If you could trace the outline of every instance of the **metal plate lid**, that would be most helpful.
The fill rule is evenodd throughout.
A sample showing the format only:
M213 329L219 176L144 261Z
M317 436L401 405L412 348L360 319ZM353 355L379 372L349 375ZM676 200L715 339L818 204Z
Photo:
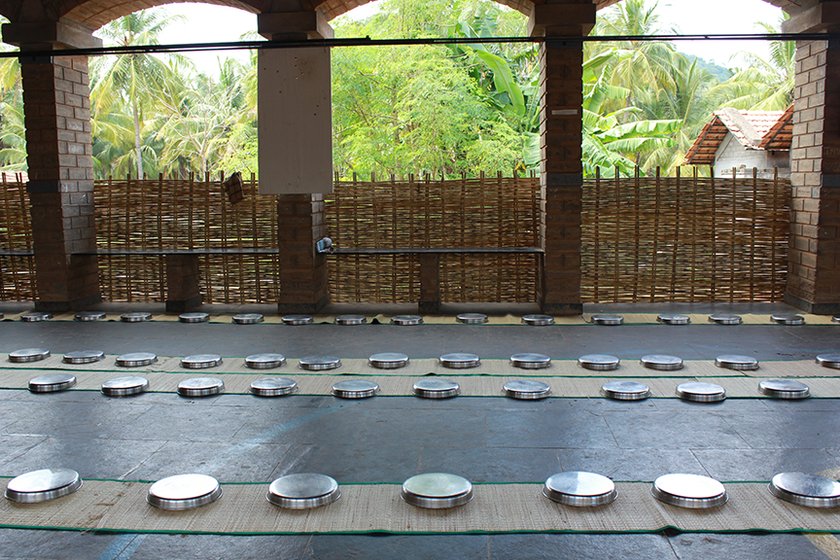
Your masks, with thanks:
M286 315L282 316L281 321L286 325L296 326L303 325L312 324L314 320L311 315L294 314L290 315Z
M578 507L594 507L608 504L616 500L617 494L613 481L607 477L595 473L579 471L571 471L554 474L546 480L543 490L543 495L553 501L567 505Z
M211 476L199 474L183 474L168 477L160 480L150 486L147 496L147 502L151 505L160 509L178 511L196 508L216 501L222 495L222 490L217 480Z
M188 369L206 369L216 367L222 364L223 361L221 356L214 354L198 354L196 355L190 355L181 359L181 367Z
M725 389L721 386L716 384L703 382L688 382L677 385L676 394L680 399L696 402L719 402L725 400L726 396Z
M792 379L769 379L759 382L759 391L761 394L775 398L791 400L798 400L810 397L810 390L808 385Z
M340 325L353 326L365 324L367 323L367 319L364 315L348 314L340 315L335 317L335 324Z
M306 356L299 359L299 366L303 369L313 371L331 370L339 368L342 364L340 358L333 356Z
M652 354L643 356L640 360L640 362L645 368L663 371L672 371L682 369L684 366L683 360L677 356Z
M130 323L143 322L150 321L152 318L152 314L147 312L128 312L130 313L125 313L120 316L120 321Z
M149 379L139 376L127 376L110 379L102 383L100 390L104 395L112 397L118 397L131 396L143 393L147 391L149 387Z
M247 325L260 323L264 321L264 316L259 313L247 313L243 314L237 314L232 317L232 322L236 324Z
M720 355L715 360L715 364L717 367L734 370L743 371L752 371L760 369L758 360L750 356L738 355Z
M280 367L285 363L286 359L283 354L275 353L261 353L247 356L244 361L246 367L253 369L270 369Z
M53 319L53 314L46 312L33 312L35 311L25 313L20 316L20 320L24 322L36 322L45 321Z
M380 388L377 383L360 379L341 381L332 385L332 395L339 398L354 399L359 399L373 397L379 392Z
M187 312L179 315L179 321L185 323L200 323L209 321L209 314L202 312Z
M601 354L592 354L588 355L585 355L578 358L578 365L583 368L596 371L611 371L617 369L620 365L620 359L616 356Z
M78 490L83 484L78 472L74 470L61 468L53 469L48 468L33 471L17 476L9 482L5 491L5 498L18 503L40 503L68 495Z
M157 354L146 352L135 352L133 353L128 353L120 355L116 359L116 365L122 367L141 367L151 365L157 361Z
M69 364L85 364L94 363L100 361L105 358L105 353L103 351L93 350L83 350L81 351L76 351L65 353L63 356L63 362Z
M657 321L660 323L670 325L685 325L690 324L691 320L689 316L681 314L659 314L657 317Z
M840 323L840 315L836 315L832 317L832 322L836 323Z
M250 390L253 395L264 397L272 397L283 396L291 394L298 390L298 383L292 379L284 377L265 377L253 381L250 385Z
M77 321L87 322L90 321L97 321L105 319L106 315L105 312L97 311L83 311L75 314L74 319Z
M457 475L446 473L425 473L413 476L404 482L401 489L401 496L407 503L419 507L431 509L445 509L464 505L473 499L473 486L467 479Z
M209 377L199 377L197 378L190 378L179 382L177 390L180 395L186 397L199 397L216 395L221 393L224 389L224 383L222 379Z
M466 369L480 366L480 359L478 355L470 353L450 353L439 356L439 363L444 367L452 369Z
M695 509L713 508L725 504L728 498L724 486L718 481L712 478L700 475L677 473L662 475L654 481L651 491L654 497L658 500L668 504L680 507Z
M604 383L601 388L601 394L606 397L617 400L643 400L650 397L650 388L645 384L633 381L618 380Z
M457 322L464 324L483 324L488 323L489 319L487 315L482 313L460 313L456 317Z
M624 320L623 315L607 314L596 314L591 316L591 320L593 324L607 326L615 326L622 325Z
M787 325L802 325L806 323L805 319L802 315L790 313L781 313L779 314L774 314L770 316L771 321L778 324Z
M415 396L423 398L441 399L454 397L460 395L460 386L457 382L450 380L433 377L426 377L416 381L413 386Z
M339 485L333 478L326 475L314 473L296 473L283 476L275 480L270 484L267 496L269 502L280 507L292 509L309 509L329 504L335 502L341 496Z
M773 477L769 486L770 492L775 496L785 501L806 507L829 508L840 506L840 483L831 479L815 475L798 472L785 472L777 474Z
M396 369L404 367L409 363L409 358L406 354L387 352L385 353L379 353L371 355L368 360L369 366L380 369Z
M550 386L543 382L532 380L526 380L516 379L505 382L503 386L503 390L508 397L516 399L529 400L536 400L545 398L549 396L551 392Z
M735 314L716 313L708 315L708 319L710 323L711 322L722 325L738 325L742 324L743 320L741 316Z
M71 374L59 373L54 374L49 374L35 377L29 380L29 391L36 393L43 393L60 392L75 386L77 381L76 376Z
M8 356L8 361L16 363L26 363L44 360L51 355L50 350L42 348L24 348L26 349L21 349L10 352Z
M553 316L549 315L539 314L530 314L522 317L522 323L531 326L547 326L555 324L555 320Z
M523 369L544 369L551 366L551 358L546 355L535 353L521 353L519 354L515 354L510 357L510 363L515 367Z
M423 324L424 322L422 317L418 315L399 315L393 316L390 320L391 324L395 325L404 326L414 326Z
M816 363L824 367L835 369L840 369L840 353L836 354L825 354L819 355L815 358Z

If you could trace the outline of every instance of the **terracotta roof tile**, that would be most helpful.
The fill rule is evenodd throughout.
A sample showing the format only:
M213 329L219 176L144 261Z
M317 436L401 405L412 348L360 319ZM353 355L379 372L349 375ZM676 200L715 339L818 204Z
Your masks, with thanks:
M790 134L785 135L785 126L791 126L792 107L785 111L750 111L727 108L716 111L711 121L705 125L692 146L686 154L685 163L693 165L713 165L717 150L728 132L745 148L755 150L790 150Z

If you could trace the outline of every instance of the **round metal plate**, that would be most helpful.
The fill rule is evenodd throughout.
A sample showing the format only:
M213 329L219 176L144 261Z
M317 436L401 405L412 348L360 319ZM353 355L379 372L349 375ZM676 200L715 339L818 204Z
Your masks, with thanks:
M246 314L237 314L232 317L232 322L236 324L247 325L260 323L264 321L264 315L257 313L250 313Z
M547 326L555 324L555 320L551 315L533 314L522 316L522 323L531 326Z
M132 312L128 313L123 313L120 317L121 322L133 323L150 321L152 318L152 314L145 312Z
M54 317L52 314L45 312L29 312L21 315L20 320L24 322L38 322L50 320Z
M685 325L690 324L691 320L689 316L680 314L659 314L656 320L660 323L670 325Z
M624 320L623 316L619 315L598 314L592 316L591 320L593 324L607 326L615 326L622 325Z
M293 509L311 509L330 504L339 499L341 494L338 483L332 478L326 475L313 473L297 473L283 476L275 480L270 484L266 499L271 503L282 508Z
M382 369L396 369L404 367L409 363L409 358L407 355L400 353L378 353L370 356L368 362L371 367Z
M415 396L422 398L437 399L444 399L454 397L460 395L460 385L456 382L444 379L430 377L421 379L414 383L413 388Z
M613 502L617 496L615 486L612 480L602 475L588 472L573 471L555 474L546 480L543 490L543 495L550 500L566 505L577 507L592 507L605 505Z
M734 355L720 355L715 360L715 365L718 367L732 370L743 371L752 371L760 369L758 360L750 356Z
M216 479L210 476L199 474L185 474L167 477L152 484L148 491L147 502L151 505L160 509L178 511L191 509L206 505L215 501L221 497L222 491L221 487Z
M487 323L489 319L487 315L482 313L462 313L456 316L457 322L464 324L483 324Z
M840 506L840 483L828 478L799 472L777 473L772 479L768 489L773 495L785 501L802 506L816 508L831 508Z
M472 484L466 479L457 475L445 473L426 473L413 476L405 481L402 486L401 493L402 498L408 503L415 506L428 509L445 509L465 505L473 499L473 491Z
M82 351L76 351L63 354L63 362L69 364L85 364L94 363L100 361L105 358L105 353L101 351L87 350Z
M104 312L96 311L85 311L76 313L74 319L77 321L87 322L92 321L97 321L105 319L106 315Z
M77 472L72 469L43 469L29 472L18 476L12 479L7 486L4 497L14 502L27 504L44 502L56 499L74 493L82 486L82 480Z
M296 381L292 379L283 377L268 377L254 380L250 386L250 390L253 395L263 397L277 397L292 394L298 390L298 385Z
M183 313L179 315L179 321L183 323L201 323L209 321L209 314L201 312L190 312L188 313Z
M120 367L142 367L150 365L157 361L157 354L146 352L137 352L135 353L129 353L121 355L116 358L116 365Z
M9 361L15 363L26 363L40 361L45 359L51 355L49 349L39 348L28 348L24 349L20 349L9 353L8 358Z
M439 356L439 363L444 367L452 369L466 369L478 367L480 366L480 360L479 356L469 353L450 353Z
M510 357L510 362L512 366L523 369L544 369L551 366L551 358L546 355L535 353L522 353L520 354L515 354Z
M422 317L417 315L398 315L392 317L390 321L392 325L407 326L415 326L420 325L424 322Z
M285 315L281 318L282 324L294 326L313 324L313 317L309 315L299 315Z
M181 381L178 385L178 393L183 397L201 397L217 395L221 393L224 389L224 381L218 378L201 377L197 378L192 378Z
M620 362L620 358L610 355L593 354L591 355L585 355L578 358L578 365L583 368L596 371L610 371L618 369Z
M679 357L667 355L646 355L641 358L640 361L645 368L662 371L673 371L682 369L684 367L683 360Z
M335 383L332 387L332 393L334 397L349 399L362 399L372 397L378 393L380 389L379 384L365 380L349 380Z
M149 387L149 381L145 377L135 376L127 376L112 379L105 381L101 386L101 392L105 395L111 397L121 397L132 396L146 392Z
M319 371L336 369L342 366L341 360L337 357L331 356L307 356L299 359L299 365L302 369L312 371Z
M792 326L801 325L805 325L805 319L803 316L796 314L772 314L771 317L771 321L778 324Z
M726 397L726 393L724 388L717 384L700 382L687 382L677 386L676 391L676 395L680 398L687 401L705 403L722 402Z
M764 395L775 398L789 400L799 400L808 398L810 395L810 390L807 385L798 381L789 379L770 379L759 382L759 392Z
M724 486L718 481L709 477L699 475L675 473L661 476L654 481L651 491L654 497L661 502L675 506L693 509L705 509L718 507L726 503L728 498Z
M247 356L244 361L246 367L253 369L270 369L283 366L286 360L285 356L283 354L275 353L262 353Z
M840 315L836 315L832 317L832 322L836 323L840 323Z
M206 369L216 367L222 364L223 361L221 356L213 354L201 354L197 355L192 355L182 358L180 363L182 368L191 369Z
M358 315L348 314L346 315L340 315L335 317L335 324L339 325L352 326L362 325L367 323L367 318L362 315Z
M551 389L549 385L540 381L528 380L509 380L503 386L503 390L508 397L521 400L537 400L547 398L551 393Z
M708 318L709 321L717 324L724 325L738 325L742 324L743 320L740 315L732 314L724 314L710 314Z
M38 376L29 380L29 391L35 393L45 393L60 392L68 389L76 385L76 376L69 374L57 373Z
M601 393L604 397L616 400L634 401L646 399L650 397L650 388L644 384L632 381L612 381L604 384L601 388Z
M840 369L840 354L825 354L816 356L816 363L824 367L835 369Z

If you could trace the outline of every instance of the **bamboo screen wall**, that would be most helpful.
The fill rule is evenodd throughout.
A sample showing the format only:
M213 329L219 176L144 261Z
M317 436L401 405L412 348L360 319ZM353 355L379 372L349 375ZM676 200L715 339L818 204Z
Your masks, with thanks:
M25 254L32 252L32 234L29 207L29 199L23 179L20 175L1 173L0 178L0 301L32 301L36 293L33 256Z

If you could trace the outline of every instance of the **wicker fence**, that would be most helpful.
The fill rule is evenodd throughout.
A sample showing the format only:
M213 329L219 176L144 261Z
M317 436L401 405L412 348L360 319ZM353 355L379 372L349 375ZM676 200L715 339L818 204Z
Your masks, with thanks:
M32 256L32 232L29 208L29 199L25 184L19 175L3 173L0 176L0 301L30 301L34 299L36 291L34 268L34 260Z

